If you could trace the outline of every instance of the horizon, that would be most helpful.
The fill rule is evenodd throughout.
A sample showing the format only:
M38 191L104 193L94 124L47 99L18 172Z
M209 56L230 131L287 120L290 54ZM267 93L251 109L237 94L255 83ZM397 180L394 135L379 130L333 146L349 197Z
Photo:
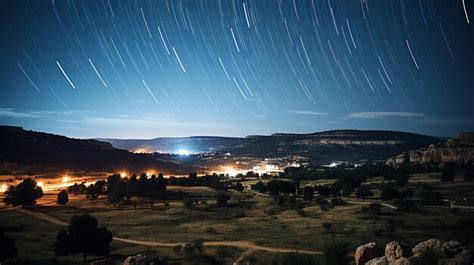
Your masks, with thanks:
M439 3L410 1L401 5L386 1L359 4L350 2L339 3L306 1L295 3L274 1L207 3L176 1L171 2L119 1L102 4L43 0L39 1L2 1L0 11L1 22L0 35L0 68L3 86L0 99L0 124L8 124L80 138L102 137L119 138L181 137L195 135L241 136L254 134L265 135L277 132L304 133L342 128L408 131L428 135L452 136L464 131L474 131L474 110L472 106L474 76L470 73L474 66L474 29L469 20L470 3Z
M175 139L184 138L214 137L217 138L242 138L258 136L272 136L276 134L288 135L293 134L301 135L310 134L315 134L327 132L342 131L351 131L370 132L368 131L377 132L385 132L404 133L420 135L436 138L453 138L463 133L473 133L472 131L466 131L460 132L454 135L443 136L441 135L432 135L408 131L392 130L368 129L364 129L344 128L346 129L338 128L318 131L306 132L294 133L296 132L275 132L268 134L250 134L241 136L237 136L215 135L198 135L176 136L159 136L148 138L128 138L94 137L90 137L82 138L64 134L60 134L52 132L38 130L27 128L21 126L13 125L0 124L0 127L17 127L27 131L31 131L62 136L65 136L69 138L83 140L145 140L164 139L169 138L167 139L177 138Z

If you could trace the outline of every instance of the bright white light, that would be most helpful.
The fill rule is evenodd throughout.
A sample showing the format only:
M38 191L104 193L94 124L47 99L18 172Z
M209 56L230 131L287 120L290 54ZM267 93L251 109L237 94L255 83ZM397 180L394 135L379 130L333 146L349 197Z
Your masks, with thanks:
M188 150L184 149L181 149L177 151L176 154L183 156L187 156L191 154L192 153Z
M38 187L43 187L43 185L44 185L42 181L38 181L37 184Z
M127 173L125 172L121 172L120 174L121 178L123 178L127 177Z
M6 184L2 184L0 187L0 192L4 192L7 191L8 187Z
M67 176L63 176L62 181L62 182L66 183L69 182L70 178L66 175Z

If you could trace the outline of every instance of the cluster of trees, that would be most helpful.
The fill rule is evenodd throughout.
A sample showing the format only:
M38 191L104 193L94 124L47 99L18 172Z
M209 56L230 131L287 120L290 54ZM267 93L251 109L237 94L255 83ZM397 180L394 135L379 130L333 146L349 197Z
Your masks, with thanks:
M268 193L272 196L276 196L282 194L288 195L291 194L295 194L296 192L296 188L295 184L289 181L279 180L272 180L266 184L260 181L254 185L252 185L252 189L258 192L263 193Z
M219 175L215 174L198 177L196 172L191 172L188 176L187 178L180 178L172 177L168 179L168 185L173 186L204 186L212 188L216 190L223 190L227 189L227 186L220 180L225 176L223 175Z
M141 174L140 177L133 175L129 178L123 178L118 174L114 174L108 177L107 181L103 180L100 180L86 187L84 183L80 184L75 184L69 187L68 188L67 192L77 195L84 194L90 199L95 199L102 195L106 195L110 203L117 203L121 201L125 198L129 199L136 196L141 197L156 197L166 190L167 183L161 172L158 176L152 175L149 179L146 174ZM59 204L59 197L58 202Z
M36 200L43 196L43 192L41 187L37 186L37 182L30 178L24 180L16 186L10 186L6 192L5 190L3 202L7 205L18 206L31 206L36 204Z

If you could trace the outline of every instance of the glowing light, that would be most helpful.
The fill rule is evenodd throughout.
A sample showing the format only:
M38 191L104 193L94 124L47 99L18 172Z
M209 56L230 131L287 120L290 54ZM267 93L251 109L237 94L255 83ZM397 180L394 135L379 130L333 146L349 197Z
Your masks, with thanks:
M2 184L0 187L0 192L4 192L8 190L8 186L6 184Z
M121 172L120 174L121 178L123 178L127 177L127 173L125 172Z
M66 183L70 181L70 180L69 176L65 175L67 176L63 176L62 181L64 183Z
M37 184L38 187L43 187L44 185L42 181L38 181Z
M181 149L177 151L176 154L183 156L187 156L191 154L192 153L188 150L184 149Z

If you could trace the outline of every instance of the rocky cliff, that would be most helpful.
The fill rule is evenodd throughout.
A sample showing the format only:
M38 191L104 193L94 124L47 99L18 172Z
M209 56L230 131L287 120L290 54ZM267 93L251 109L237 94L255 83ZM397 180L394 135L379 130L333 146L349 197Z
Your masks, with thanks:
M463 133L445 142L430 145L427 147L402 153L399 155L389 158L386 162L387 165L417 164L422 164L431 163L436 164L441 163L474 164L474 133L470 132L471 133Z

